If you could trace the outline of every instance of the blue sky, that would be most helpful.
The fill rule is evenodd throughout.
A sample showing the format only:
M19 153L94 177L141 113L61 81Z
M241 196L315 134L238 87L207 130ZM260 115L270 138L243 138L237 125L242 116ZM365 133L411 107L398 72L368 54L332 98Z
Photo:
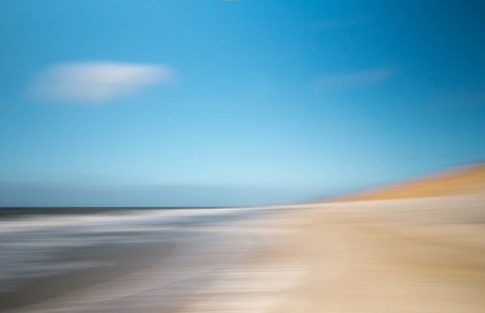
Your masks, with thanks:
M308 1L260 0L218 1L214 0L74 1L1 0L0 8L0 206L99 205L105 206L208 205L249 204L296 201L356 190L480 160L485 159L485 47L483 43L485 8L479 1Z

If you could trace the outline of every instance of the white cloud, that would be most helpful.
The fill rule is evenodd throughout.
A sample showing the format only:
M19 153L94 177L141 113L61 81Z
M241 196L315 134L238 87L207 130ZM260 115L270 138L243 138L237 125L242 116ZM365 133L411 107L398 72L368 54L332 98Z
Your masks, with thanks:
M173 80L173 71L168 67L164 65L148 64L126 63L105 61L90 61L84 62L63 63L52 65L43 70L34 82L33 91L35 95L45 99L85 103L97 103L114 99L129 95L145 86L157 83L167 83Z
M370 69L357 71L334 74L321 76L317 81L318 87L324 90L346 89L356 87L366 86L378 83L386 80L393 74L393 70L390 68L376 68Z

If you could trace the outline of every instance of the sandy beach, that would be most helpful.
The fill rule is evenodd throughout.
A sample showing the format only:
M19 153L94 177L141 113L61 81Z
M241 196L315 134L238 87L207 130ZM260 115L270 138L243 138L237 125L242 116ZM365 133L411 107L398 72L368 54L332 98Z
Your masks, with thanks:
M229 294L222 289L215 289L211 296L200 301L191 312L316 312L441 312L482 312L485 308L485 224L484 167L480 166L462 169L387 187L383 190L368 192L329 202L292 206L290 211L278 217L279 222L273 224L272 243L261 254L245 261L265 273L280 272L268 277L263 275L253 278L253 290L238 289L237 282L228 280L231 276L221 278L226 284L232 285L233 292Z
M188 312L314 313L327 312L482 312L485 308L485 195L483 191L483 166L444 174L447 196L436 177L388 187L384 194L373 191L374 199L367 193L327 202L283 206L228 209L196 209L101 212L94 215L35 216L2 220L0 239L4 250L1 276L3 289L0 293L1 312ZM459 176L457 192L449 192L455 183L454 174ZM433 192L422 193L428 183L432 185ZM419 191L415 197L410 189Z

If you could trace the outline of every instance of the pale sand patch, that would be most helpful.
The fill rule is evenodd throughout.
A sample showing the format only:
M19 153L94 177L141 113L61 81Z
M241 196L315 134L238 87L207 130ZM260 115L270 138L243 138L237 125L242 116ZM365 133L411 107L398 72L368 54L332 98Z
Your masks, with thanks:
M274 308L281 297L282 293L295 286L295 283L301 278L302 274L300 267L293 267L286 265L271 264L271 266L265 265L237 266L228 268L220 273L217 281L198 293L200 299L194 302L183 311L186 312L213 312L236 313L242 312L261 313L267 312L271 309Z

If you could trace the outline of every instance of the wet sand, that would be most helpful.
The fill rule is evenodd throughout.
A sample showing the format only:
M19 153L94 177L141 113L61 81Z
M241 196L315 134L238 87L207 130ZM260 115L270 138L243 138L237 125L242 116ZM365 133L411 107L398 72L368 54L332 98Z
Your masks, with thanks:
M60 264L75 262L89 262L93 259L97 260L100 266L83 268L83 267L62 273L29 279L20 284L19 288L14 288L0 294L0 312L43 302L47 299L55 298L97 285L134 271L140 270L148 266L158 263L166 257L174 248L172 243L166 242L167 243L145 244L127 247L122 244L104 244L92 247L75 248L64 252L56 258L56 262Z

